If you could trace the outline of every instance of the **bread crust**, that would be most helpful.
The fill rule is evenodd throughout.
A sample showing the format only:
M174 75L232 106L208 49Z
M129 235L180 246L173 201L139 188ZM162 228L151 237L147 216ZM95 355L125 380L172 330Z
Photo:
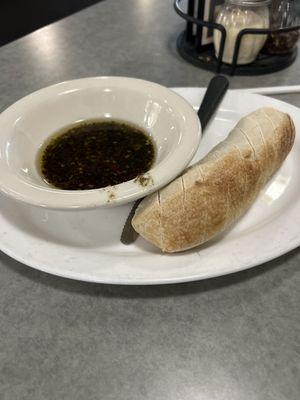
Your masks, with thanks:
M209 154L196 164L189 168L179 177L162 189L144 199L137 208L132 224L135 230L143 237L165 252L176 252L186 250L202 244L227 228L248 210L263 187L275 171L279 168L291 149L295 139L295 128L291 116L271 108L262 108L241 119L225 140L218 144Z

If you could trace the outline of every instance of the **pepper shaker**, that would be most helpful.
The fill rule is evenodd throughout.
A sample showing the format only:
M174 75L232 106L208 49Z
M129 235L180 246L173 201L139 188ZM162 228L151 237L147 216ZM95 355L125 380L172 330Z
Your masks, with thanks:
M297 24L296 1L294 0L274 0L271 7L270 18L271 28L275 29L292 27ZM273 33L268 36L265 47L268 54L278 54L276 55L286 54L292 51L295 47L297 43L299 36L299 30L280 33Z

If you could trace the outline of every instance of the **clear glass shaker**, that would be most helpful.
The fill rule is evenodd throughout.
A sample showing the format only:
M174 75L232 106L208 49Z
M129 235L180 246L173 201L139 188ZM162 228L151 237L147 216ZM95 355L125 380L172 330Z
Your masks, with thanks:
M272 29L286 28L295 26L300 24L298 17L297 19L296 4L296 0L273 0L270 12L270 23ZM281 33L273 33L269 35L266 44L266 51L270 54L286 54L292 51L296 46L299 36L299 29L294 31L287 32Z
M232 63L236 40L239 32L244 29L249 28L256 28L258 29L269 28L270 24L269 17L269 6L270 0L226 0L223 6L222 5L216 18L216 22L224 26L226 30L226 38L222 62L230 64ZM254 61L264 45L268 35L252 35L245 35L242 39L237 62L238 65L248 64ZM214 43L216 56L218 57L221 39L221 33L215 29L214 32Z

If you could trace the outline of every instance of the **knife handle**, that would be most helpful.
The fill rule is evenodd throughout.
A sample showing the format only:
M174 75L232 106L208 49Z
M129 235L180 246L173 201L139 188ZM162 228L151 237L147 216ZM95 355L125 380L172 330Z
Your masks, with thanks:
M216 110L223 97L227 90L229 85L229 82L227 78L221 75L218 75L211 79L199 109L198 111L198 115L201 123L202 131L203 132L213 114Z

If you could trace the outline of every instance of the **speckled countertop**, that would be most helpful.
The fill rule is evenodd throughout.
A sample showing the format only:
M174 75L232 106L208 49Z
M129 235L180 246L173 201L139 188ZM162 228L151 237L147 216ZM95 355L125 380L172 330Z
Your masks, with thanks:
M298 400L300 396L299 371L299 315L300 251L298 249L261 267L228 276L195 283L154 287L126 287L80 283L51 276L31 269L13 260L4 254L0 253L0 398L4 400L149 400L224 400ZM188 64L177 55L175 44L176 38L184 25L173 9L171 0L107 0L0 48L0 110L30 92L59 81L94 75L120 75L144 78L169 86L205 86L212 74ZM300 84L300 57L289 69L271 75L255 77L235 77L231 79L231 88ZM300 94L276 96L300 107Z

